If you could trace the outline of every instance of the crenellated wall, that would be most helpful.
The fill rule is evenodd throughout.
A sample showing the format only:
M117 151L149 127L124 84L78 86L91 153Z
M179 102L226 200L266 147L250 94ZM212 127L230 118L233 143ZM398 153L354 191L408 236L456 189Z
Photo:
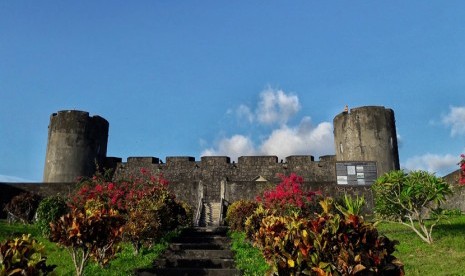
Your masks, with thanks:
M115 181L139 175L142 168L155 175L161 174L171 183L169 187L176 193L179 198L195 206L200 198L212 201L218 201L223 198L230 202L242 199L253 199L267 188L275 185L281 181L280 175L288 175L293 172L305 178L305 190L319 190L329 195L336 191L335 158L331 156L325 156L318 161L314 161L314 156L290 156L283 160L278 161L277 156L243 156L238 158L238 162L231 162L229 157L221 156L204 156L199 162L192 157L166 157L166 163L161 162L159 158L153 157L129 157L126 162L118 163L114 176ZM365 187L349 187L353 189L361 189L365 191Z

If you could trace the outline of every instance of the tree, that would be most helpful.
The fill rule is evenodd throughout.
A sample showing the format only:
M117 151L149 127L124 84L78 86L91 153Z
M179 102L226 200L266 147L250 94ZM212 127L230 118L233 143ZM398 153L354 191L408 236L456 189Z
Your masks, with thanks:
M426 220L430 215L439 210L440 204L445 201L447 195L453 194L450 185L441 178L437 177L433 174L425 171L412 171L407 173L402 170L398 170L389 172L378 178L372 187L375 199L375 213L383 219L400 223L407 226L413 230L421 239L429 244L433 243L432 233L433 229L442 217L438 215L427 224Z

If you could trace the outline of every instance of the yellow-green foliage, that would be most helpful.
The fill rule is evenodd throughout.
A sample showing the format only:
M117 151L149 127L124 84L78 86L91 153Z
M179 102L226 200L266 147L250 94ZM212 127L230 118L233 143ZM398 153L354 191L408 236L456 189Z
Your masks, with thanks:
M226 217L226 221L232 231L244 231L245 227L245 222L247 218L253 214L255 210L258 206L258 203L254 201L243 200L239 200L231 204L228 208Z
M250 215L247 219L245 223L245 229L246 237L249 241L253 241L257 232L259 231L261 224L263 219L272 213L273 212L268 209L266 209L260 204L255 210L252 215Z
M46 256L44 250L44 246L36 240L31 238L31 236L23 234L22 237L7 240L1 243L0 248L0 275L37 275L46 274L52 271L56 266L46 266Z

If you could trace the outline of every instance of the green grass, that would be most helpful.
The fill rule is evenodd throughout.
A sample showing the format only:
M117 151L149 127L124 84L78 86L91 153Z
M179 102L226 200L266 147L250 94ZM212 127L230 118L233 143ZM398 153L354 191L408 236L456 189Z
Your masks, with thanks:
M255 248L251 245L245 240L245 233L241 232L229 232L232 242L231 248L235 253L235 257L236 267L244 272L244 276L261 276L266 274L265 272L270 268L266 262L259 249Z
M132 247L126 243L122 243L121 250L118 254L117 258L111 261L109 266L103 269L91 261L84 271L84 275L131 275L133 270L137 268L142 268L151 267L153 260L157 258L168 246L167 238L168 239L177 233L172 233L165 239L151 248L142 250L138 256L133 255ZM28 233L33 237L44 244L47 256L47 265L57 265L54 271L57 275L75 275L75 269L70 255L66 249L62 248L42 237L39 231L35 225L9 224L4 220L0 220L0 241Z
M465 275L465 216L453 216L437 225L433 231L433 238L434 242L430 245L424 242L411 230L407 227L396 223L380 223L377 227L380 234L384 234L391 239L397 240L401 243L396 246L397 251L393 254L405 264L405 275Z

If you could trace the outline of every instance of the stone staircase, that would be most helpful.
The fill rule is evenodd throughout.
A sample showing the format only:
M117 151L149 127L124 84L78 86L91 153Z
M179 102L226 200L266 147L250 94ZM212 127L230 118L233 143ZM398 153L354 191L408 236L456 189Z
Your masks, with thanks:
M145 276L159 275L170 276L174 275L179 276L203 275L212 276L225 276L242 275L241 271L236 269L233 257L233 253L230 249L230 241L226 234L228 228L224 227L197 227L199 228L187 229L178 237L171 242L166 252L158 259L154 263L153 269L140 269L136 271L136 275Z
M220 202L212 202L208 201L203 203L201 214L200 213L199 227L201 227L220 226L220 222L221 204Z

